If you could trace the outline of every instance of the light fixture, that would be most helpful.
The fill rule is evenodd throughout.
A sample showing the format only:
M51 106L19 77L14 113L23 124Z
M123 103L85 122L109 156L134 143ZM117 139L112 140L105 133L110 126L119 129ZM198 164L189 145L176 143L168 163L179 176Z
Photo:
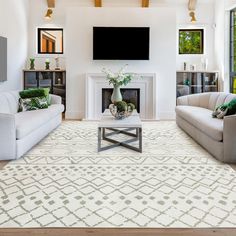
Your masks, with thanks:
M190 18L191 16L191 21L192 23L196 23L197 20L196 19L195 12L193 11L192 10L189 14Z
M53 13L52 9L48 9L46 15L45 14L45 19L50 20L52 16Z

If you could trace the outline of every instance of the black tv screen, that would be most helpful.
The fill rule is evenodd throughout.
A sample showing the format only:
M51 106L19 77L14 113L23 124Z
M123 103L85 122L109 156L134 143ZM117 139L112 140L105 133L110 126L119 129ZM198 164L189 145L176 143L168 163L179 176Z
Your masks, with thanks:
M93 27L93 59L96 60L149 60L149 49L150 31L150 27Z

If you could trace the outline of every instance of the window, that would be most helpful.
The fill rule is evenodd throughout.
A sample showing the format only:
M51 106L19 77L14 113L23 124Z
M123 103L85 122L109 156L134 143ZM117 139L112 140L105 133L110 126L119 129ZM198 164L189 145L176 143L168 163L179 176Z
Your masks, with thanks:
M38 53L41 54L63 54L63 29L59 28L38 28Z
M236 9L235 9L231 11L230 16L230 92L231 92L236 94Z
M179 54L204 54L204 29L180 29L179 32Z

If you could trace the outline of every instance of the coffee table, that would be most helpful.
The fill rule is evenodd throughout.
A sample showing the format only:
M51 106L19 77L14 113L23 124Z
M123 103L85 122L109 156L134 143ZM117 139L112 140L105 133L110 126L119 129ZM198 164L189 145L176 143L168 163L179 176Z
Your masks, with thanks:
M122 120L117 120L113 117L108 109L102 114L102 115L101 119L98 125L98 152L99 152L110 149L115 147L122 146L135 151L142 153L142 123L140 119L139 115L136 110L135 110L131 116ZM111 138L119 134L123 134L127 136L127 140L121 142ZM111 143L113 144L109 146L102 147L102 140L105 140ZM138 141L138 147L132 146L131 143L136 142L134 141ZM107 130L113 131L109 133L106 133L106 129ZM129 131L133 131L134 130L137 132L133 133Z

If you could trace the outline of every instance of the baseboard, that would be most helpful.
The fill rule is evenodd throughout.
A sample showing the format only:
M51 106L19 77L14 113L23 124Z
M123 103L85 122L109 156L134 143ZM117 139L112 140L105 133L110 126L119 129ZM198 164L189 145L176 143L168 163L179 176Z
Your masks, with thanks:
M65 113L65 119L71 119L76 120L83 119L84 115L84 112L76 111L77 112L67 111Z
M158 120L175 120L176 119L176 115L175 112L159 112L158 115Z

